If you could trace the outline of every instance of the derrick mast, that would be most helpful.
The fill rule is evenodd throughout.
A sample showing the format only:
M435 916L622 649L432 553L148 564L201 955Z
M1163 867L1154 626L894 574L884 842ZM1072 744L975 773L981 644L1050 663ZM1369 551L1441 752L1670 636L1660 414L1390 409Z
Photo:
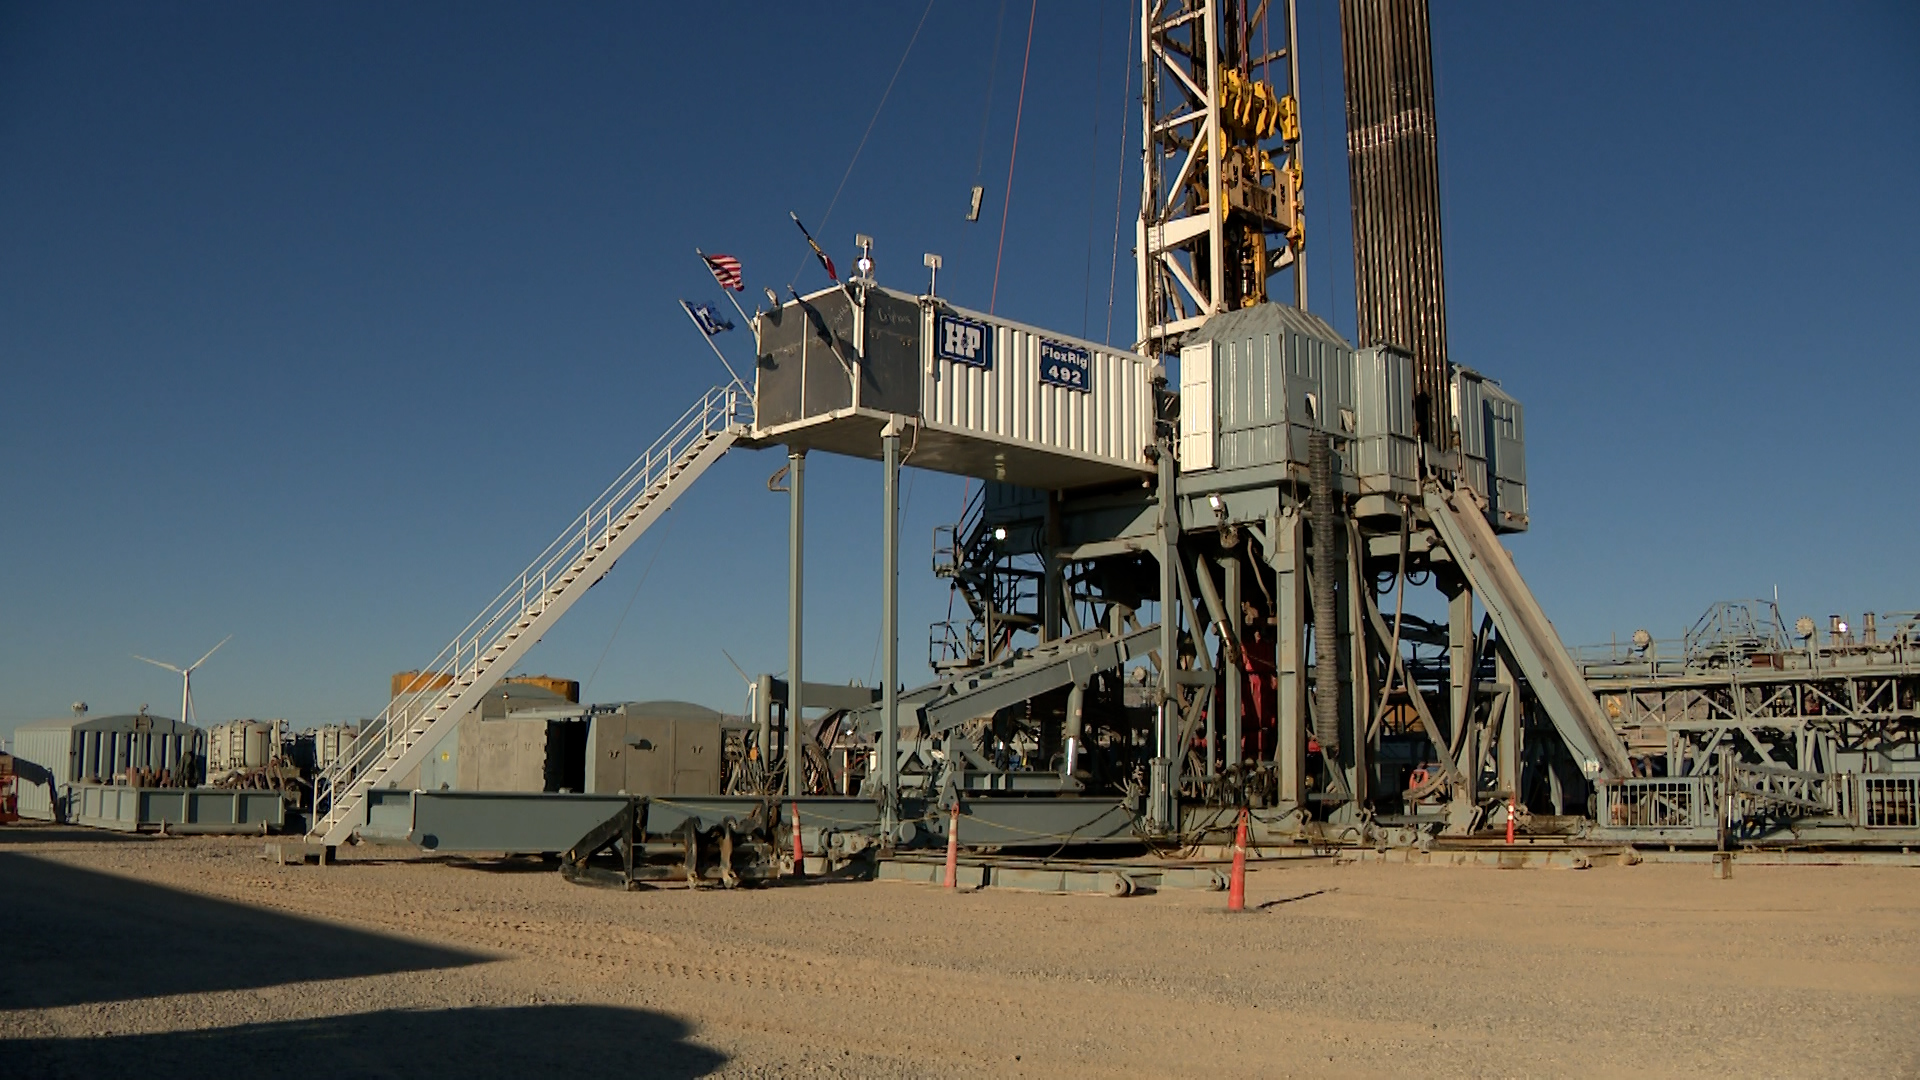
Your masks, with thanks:
M1269 279L1291 268L1293 304L1307 307L1295 0L1260 0L1250 8L1244 0L1145 0L1142 6L1143 186L1138 238L1137 350L1156 357L1177 352L1182 341L1212 315L1268 301Z

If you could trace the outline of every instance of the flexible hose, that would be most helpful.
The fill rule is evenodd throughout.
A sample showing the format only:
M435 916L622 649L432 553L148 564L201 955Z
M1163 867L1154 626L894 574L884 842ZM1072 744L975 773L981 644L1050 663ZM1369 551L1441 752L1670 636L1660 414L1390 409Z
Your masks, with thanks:
M1337 515L1333 479L1330 437L1323 429L1309 432L1310 523L1313 531L1311 549L1313 560L1312 594L1316 672L1314 694L1314 732L1324 754L1332 757L1340 748L1339 673L1335 580Z

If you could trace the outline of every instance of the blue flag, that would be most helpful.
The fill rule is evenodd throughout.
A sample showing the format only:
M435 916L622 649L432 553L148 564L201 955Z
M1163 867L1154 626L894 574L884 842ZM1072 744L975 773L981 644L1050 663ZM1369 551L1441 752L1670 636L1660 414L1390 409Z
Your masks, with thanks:
M703 332L710 337L734 329L734 324L726 320L708 304L697 304L681 299L682 306Z

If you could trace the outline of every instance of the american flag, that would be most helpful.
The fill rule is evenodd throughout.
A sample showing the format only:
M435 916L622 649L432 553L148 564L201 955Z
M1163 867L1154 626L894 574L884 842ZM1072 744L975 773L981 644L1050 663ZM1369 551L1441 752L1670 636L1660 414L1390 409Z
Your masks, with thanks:
M724 288L736 291L745 291L741 264L737 259L729 255L717 254L701 256L718 283Z

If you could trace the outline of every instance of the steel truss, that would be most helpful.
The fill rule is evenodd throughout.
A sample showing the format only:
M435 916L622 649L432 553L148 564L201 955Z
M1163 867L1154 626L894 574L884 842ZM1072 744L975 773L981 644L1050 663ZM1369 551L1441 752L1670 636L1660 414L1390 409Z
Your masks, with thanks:
M1904 616L1881 616L1893 631L1887 639L1858 640L1836 631L1823 643L1806 620L1798 645L1790 639L1772 602L1717 603L1680 642L1659 642L1642 633L1632 646L1586 649L1584 672L1634 759L1636 777L1604 790L1595 818L1601 830L1654 829L1666 838L1701 839L1725 826L1741 840L1909 843L1920 838L1914 807L1920 803L1920 636Z
M1298 88L1297 28L1293 0L1260 1L1252 7L1226 0L1152 0L1142 5L1143 165L1142 211L1136 249L1139 285L1136 351L1158 356L1176 353L1182 340L1212 315L1268 300L1268 279L1292 267L1294 304L1305 309L1307 301Z

